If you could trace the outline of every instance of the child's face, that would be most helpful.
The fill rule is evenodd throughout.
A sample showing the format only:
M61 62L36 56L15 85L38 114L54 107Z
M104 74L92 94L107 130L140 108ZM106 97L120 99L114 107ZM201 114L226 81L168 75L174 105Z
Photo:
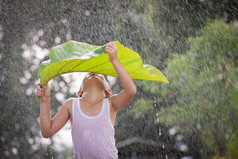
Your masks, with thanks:
M82 84L83 88L81 89L85 89L94 88L96 87L99 88L103 90L106 90L108 87L107 82L103 75L98 74L94 73L90 73L86 75L83 80Z

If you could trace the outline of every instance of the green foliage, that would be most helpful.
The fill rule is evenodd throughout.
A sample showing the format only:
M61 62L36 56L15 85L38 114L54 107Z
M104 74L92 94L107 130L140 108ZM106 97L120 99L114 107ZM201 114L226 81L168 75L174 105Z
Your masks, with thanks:
M238 148L237 150L238 146L238 128L235 133L234 131L234 133L230 139L228 143L228 148L227 155L229 159L231 159L238 158Z
M147 100L143 98L140 98L140 99L136 101L133 105L134 105L132 108L132 112L134 113L137 118L144 116L146 112L147 113L150 109L151 111L153 107L153 101L151 100Z
M167 62L167 67L165 71L167 78L171 81L169 85L163 85L161 94L168 106L159 112L160 121L167 124L179 124L181 127L181 131L192 132L195 128L200 134L205 152L210 153L224 155L226 148L227 139L232 133L232 129L237 120L237 116L234 114L237 98L234 93L237 92L237 85L238 73L237 68L238 32L234 26L226 24L223 22L217 20L209 24L199 32L199 36L194 38L189 38L189 40L191 47L187 55L173 55Z

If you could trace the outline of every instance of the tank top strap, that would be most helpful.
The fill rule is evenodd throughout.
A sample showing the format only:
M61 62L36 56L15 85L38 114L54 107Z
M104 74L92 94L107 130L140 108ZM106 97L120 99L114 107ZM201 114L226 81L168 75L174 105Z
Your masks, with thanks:
M73 99L72 108L72 116L73 114L72 118L73 120L72 124L72 128L74 128L74 125L80 124L78 123L79 121L78 122L77 118L79 115L79 98L75 98Z
M105 111L107 114L106 115L110 124L111 127L114 131L114 126L112 125L110 113L110 103L108 98L105 98L105 109L106 107Z

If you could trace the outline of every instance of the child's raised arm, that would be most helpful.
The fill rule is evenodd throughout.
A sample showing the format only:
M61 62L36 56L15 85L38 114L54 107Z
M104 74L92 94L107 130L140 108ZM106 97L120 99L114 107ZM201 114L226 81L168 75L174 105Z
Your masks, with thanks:
M131 99L133 98L136 93L136 87L132 79L128 73L120 62L117 57L117 48L115 44L116 43L110 42L105 49L105 53L106 51L109 55L109 60L112 64L119 77L121 83L123 87L123 90L118 94L111 96L110 98L112 106L116 112L127 104L128 104Z
M46 86L43 88L37 87L37 89L36 94L38 99L40 99L41 103L40 120L40 124L42 135L42 136L46 138L50 137L60 130L66 123L70 117L69 111L69 107L72 103L72 99L67 100L61 107L59 111L56 114L53 119L51 119L50 106L50 89L47 83ZM39 83L38 85L40 85Z

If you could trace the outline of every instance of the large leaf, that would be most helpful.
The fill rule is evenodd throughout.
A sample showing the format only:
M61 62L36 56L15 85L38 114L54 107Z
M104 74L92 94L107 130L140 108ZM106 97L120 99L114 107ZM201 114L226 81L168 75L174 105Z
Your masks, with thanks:
M49 60L42 62L38 71L38 76L40 79L41 86L43 86L51 79L62 74L73 72L91 72L118 77L116 72L112 64L110 63L108 54L104 52L106 45L102 46L96 46L74 41L69 41L61 45L53 47L50 51ZM168 81L165 76L161 72L161 71L154 67L150 65L143 64L141 57L137 53L130 49L121 45L119 41L116 41L115 43L117 47L117 52L118 50L117 56L119 60L133 79L151 80L163 82L168 84Z

